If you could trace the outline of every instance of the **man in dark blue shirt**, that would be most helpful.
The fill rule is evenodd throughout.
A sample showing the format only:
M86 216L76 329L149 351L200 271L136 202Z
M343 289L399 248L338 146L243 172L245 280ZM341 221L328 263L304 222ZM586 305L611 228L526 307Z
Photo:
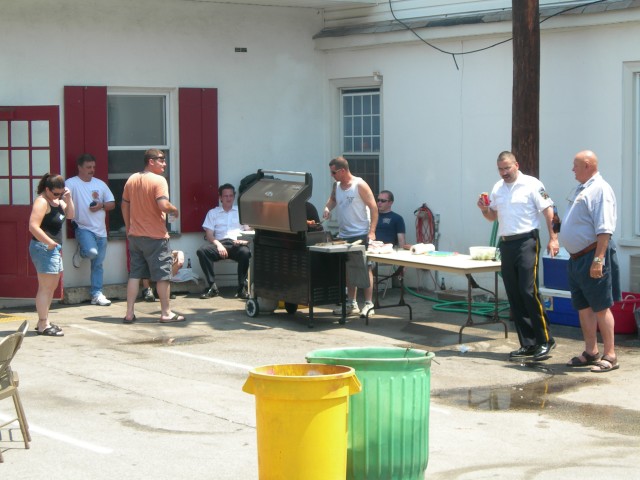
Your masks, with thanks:
M391 210L394 200L394 196L392 192L387 190L382 190L377 197L378 221L376 231L376 240L386 243L390 243L400 248L404 247L406 242L405 237L406 230L403 218L398 214Z

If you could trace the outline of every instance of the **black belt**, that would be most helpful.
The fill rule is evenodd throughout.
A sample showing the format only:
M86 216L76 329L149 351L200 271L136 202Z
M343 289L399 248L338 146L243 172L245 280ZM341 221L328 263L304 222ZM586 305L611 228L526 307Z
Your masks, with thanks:
M528 232L520 234L505 236L501 236L501 241L506 242L514 241L534 237L534 232L535 234L536 230L533 230Z

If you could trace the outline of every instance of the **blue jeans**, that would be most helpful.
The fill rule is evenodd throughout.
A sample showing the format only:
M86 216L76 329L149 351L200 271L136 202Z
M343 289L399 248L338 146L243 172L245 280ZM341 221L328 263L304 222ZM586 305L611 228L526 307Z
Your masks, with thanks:
M107 238L98 236L92 232L81 228L76 228L75 235L80 247L80 253L81 257L91 259L91 296L92 298L102 293L103 283L103 263L106 255L107 245Z

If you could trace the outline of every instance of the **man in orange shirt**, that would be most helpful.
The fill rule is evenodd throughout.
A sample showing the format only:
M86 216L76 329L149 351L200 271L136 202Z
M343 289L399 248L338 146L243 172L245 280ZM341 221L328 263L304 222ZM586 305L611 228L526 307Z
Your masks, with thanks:
M168 184L163 175L166 167L166 159L163 151L156 149L148 149L144 155L144 170L130 176L125 185L122 200L122 211L129 243L130 269L127 291L127 312L123 320L124 324L133 324L136 320L134 309L135 301L138 295L140 278L148 278L155 282L161 306L160 323L182 322L186 318L170 310L170 283L172 264L172 258L168 232L166 228L166 215L171 214L177 218L179 214L178 209L169 201Z

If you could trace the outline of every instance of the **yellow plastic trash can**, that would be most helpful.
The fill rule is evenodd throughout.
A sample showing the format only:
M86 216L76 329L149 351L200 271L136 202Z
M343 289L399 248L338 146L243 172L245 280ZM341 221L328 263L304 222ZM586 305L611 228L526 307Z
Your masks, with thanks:
M346 479L347 435L349 396L361 392L361 386L352 367L317 364L286 364L264 366L251 369L242 390L256 396L256 420L259 480L342 480Z

